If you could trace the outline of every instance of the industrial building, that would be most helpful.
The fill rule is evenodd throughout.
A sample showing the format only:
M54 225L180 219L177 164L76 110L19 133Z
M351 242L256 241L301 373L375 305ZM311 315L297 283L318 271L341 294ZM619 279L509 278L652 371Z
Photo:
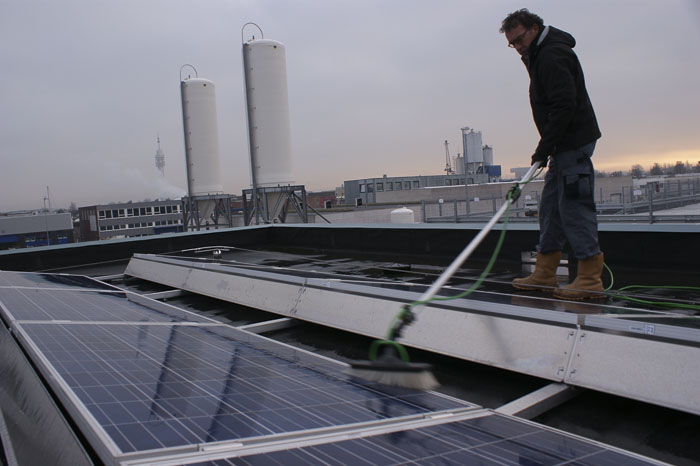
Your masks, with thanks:
M465 127L460 129L462 136L463 156L458 155L453 162L449 154L448 141L445 141L445 154L446 162L444 175L439 175L391 177L384 175L380 178L368 178L344 181L344 187L346 203L358 205L387 202L391 202L392 195L385 196L380 193L389 193L413 191L423 188L431 188L436 187L481 184L500 181L501 177L501 165L494 165L494 158L493 147L488 145L482 145L482 133L471 128ZM408 194L396 196L404 200L425 200L420 197Z
M70 213L35 212L14 213L0 216L0 249L10 249L70 243L74 241L73 232L73 221Z
M444 175L412 176L394 177L368 178L344 181L345 203L359 205L382 202L382 193L388 193L402 191L414 191L421 188L464 185L465 181L465 175ZM471 174L466 179L469 184L481 184L488 182L488 176L484 174Z
M119 203L79 207L80 231L80 241L86 241L145 236L170 232L178 232L183 231L183 210L180 200L164 200L160 201Z

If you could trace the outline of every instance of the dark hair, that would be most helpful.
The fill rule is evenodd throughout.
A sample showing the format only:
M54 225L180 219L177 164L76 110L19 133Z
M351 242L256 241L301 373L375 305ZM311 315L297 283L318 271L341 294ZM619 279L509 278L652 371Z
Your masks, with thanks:
M510 13L502 22L502 26L499 30L499 32L504 33L516 28L519 24L528 29L532 28L534 25L538 25L541 31L544 27L544 23L542 17L530 12L528 9L524 8Z

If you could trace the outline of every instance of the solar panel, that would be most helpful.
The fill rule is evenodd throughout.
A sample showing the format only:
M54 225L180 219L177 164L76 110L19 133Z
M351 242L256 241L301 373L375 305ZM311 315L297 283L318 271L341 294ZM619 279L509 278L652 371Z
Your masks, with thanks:
M226 457L219 443L205 447L213 442L237 441L237 445L275 444L278 434L291 434L306 446L215 461L214 464L304 464L324 462L331 464L459 463L574 464L634 464L638 457L530 423L480 410L475 405L435 393L390 387L355 379L343 373L342 364L131 293L89 290L90 280L24 276L16 277L1 273L0 302L5 319L11 321L17 337L104 463L133 459L148 461L175 457L184 461L208 461L208 451L215 451L218 458ZM472 419L449 422L454 413L479 416ZM373 427L376 435L342 434ZM309 446L309 437L320 434L325 444ZM427 422L441 424L411 430L410 423ZM379 433L375 426L388 426L393 433ZM58 285L51 290L45 282Z
M214 322L207 318L160 303L153 303L151 307L145 307L131 301L125 292L52 290L41 288L0 288L0 301L4 305L8 320L33 320L90 321L179 322L186 321L208 323Z
M334 465L455 464L485 464L544 465L566 464L589 465L640 465L651 463L640 457L560 432L549 430L527 422L494 414L481 417L433 426L286 450L214 461L209 464L224 465L268 465L272 464L289 465L323 464Z
M44 273L29 273L5 271L0 271L0 287L6 287L10 286L19 287L42 288L83 288L103 290L117 290L119 289L108 284L102 283L88 277L77 275L56 274Z
M342 372L342 366L289 347L226 326L61 324L22 323L23 331L122 452L128 452L240 438L362 422L451 408L463 408L473 405L435 394L390 388L350 380Z

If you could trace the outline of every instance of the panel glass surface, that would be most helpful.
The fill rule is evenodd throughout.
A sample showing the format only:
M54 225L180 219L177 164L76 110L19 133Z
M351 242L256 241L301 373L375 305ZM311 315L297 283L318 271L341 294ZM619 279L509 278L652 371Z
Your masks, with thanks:
M306 353L227 326L59 324L25 323L22 328L121 450L126 452L240 438L361 422L473 405L435 394L392 388L351 379L342 373L342 366Z
M38 288L84 288L100 290L118 290L118 288L109 285L84 276L76 275L53 274L47 273L27 273L7 271L0 271L0 287L7 286Z
M146 322L180 322L184 321L210 323L212 321L200 316L172 307L157 303L151 308L137 304L127 299L127 295L122 292L114 292L53 290L30 288L0 288L0 301L15 320L41 320L84 321L123 321Z
M513 418L494 415L430 427L320 445L216 461L208 464L225 465L298 465L317 464L340 465L451 464L544 465L574 464L579 465L636 465L649 464L639 458L561 433L546 430Z

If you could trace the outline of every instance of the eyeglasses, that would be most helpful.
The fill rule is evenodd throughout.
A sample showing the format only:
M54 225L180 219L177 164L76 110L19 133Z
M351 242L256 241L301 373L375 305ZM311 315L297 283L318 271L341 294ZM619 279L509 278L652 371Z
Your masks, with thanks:
M526 34L528 33L529 29L527 29L513 40L508 43L508 47L510 48L514 48L518 45L522 43Z

